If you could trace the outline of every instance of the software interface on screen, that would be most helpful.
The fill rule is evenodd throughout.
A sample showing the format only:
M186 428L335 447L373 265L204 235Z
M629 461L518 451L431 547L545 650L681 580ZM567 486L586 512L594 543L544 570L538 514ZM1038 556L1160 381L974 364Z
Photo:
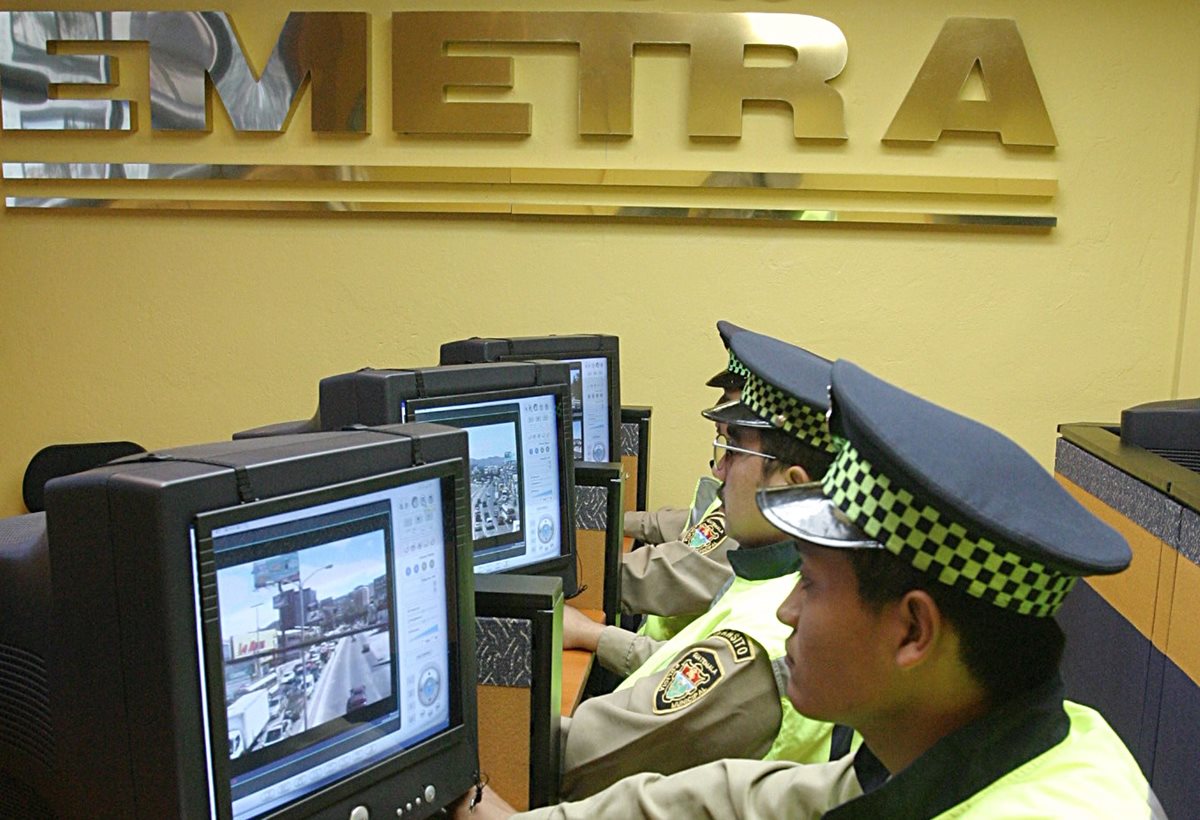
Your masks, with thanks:
M409 402L404 411L417 421L442 423L464 429L468 432L471 488L470 512L476 572L492 573L529 565L561 555L560 474L557 419L554 396L544 395L456 405L421 407Z
M212 755L227 754L233 817L251 817L296 800L390 756L450 726L447 558L442 479L436 478L220 528L211 532L217 587L223 679L206 684L223 688L229 748L213 748Z
M572 409L572 423L574 446L574 457L575 461L605 462L609 460L608 360L601 357L569 360Z

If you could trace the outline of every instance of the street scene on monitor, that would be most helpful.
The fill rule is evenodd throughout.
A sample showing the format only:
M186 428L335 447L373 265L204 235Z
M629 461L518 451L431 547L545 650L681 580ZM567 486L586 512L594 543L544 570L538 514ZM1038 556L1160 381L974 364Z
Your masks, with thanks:
M475 541L521 532L520 463L516 424L506 422L498 424L465 427L469 436L472 512L472 534Z
M353 719L356 711L392 696L392 666L389 589L384 531L373 530L336 541L263 558L218 570L217 578L224 665L230 760L250 755L339 718Z
M571 405L574 460L579 461L584 460L584 441L583 430L584 404L583 367L581 362L569 361Z

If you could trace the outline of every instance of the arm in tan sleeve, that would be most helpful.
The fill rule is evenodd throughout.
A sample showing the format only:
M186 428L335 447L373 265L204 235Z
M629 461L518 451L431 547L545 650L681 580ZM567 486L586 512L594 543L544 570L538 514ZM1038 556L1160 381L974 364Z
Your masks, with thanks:
M664 507L653 511L627 511L624 515L624 535L649 544L657 544L677 539L689 523L690 510L672 507Z
M628 777L584 801L567 803L513 816L513 820L593 820L597 818L672 820L683 817L715 817L745 820L814 820L829 810L861 794L851 766L852 758L848 756L842 760L826 764L806 765L780 761L722 760L667 776L655 773L645 773Z
M651 614L668 616L706 611L733 574L724 555L735 542L726 539L706 554L680 541L641 547L622 556L620 588L622 612L629 614Z
M639 667L665 643L618 627L609 626L604 628L600 636L596 651L596 658L604 668L625 678Z
M689 646L659 672L645 676L630 687L584 701L575 712L565 750L561 794L568 799L587 796L630 774L648 771L670 773L724 757L761 757L771 746L780 726L782 712L774 672L764 651L741 633L729 633L730 639L718 634Z

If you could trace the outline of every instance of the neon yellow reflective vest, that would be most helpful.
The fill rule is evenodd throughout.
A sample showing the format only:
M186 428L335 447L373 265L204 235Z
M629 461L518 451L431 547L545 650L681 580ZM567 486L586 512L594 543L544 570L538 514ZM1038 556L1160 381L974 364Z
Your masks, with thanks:
M1094 709L1065 700L1064 708L1070 720L1070 731L1064 740L938 816L942 818L1085 817L1137 818L1166 815L1153 813L1150 807L1157 804L1137 763L1116 734Z
M1091 708L1062 699L1062 684L1057 678L993 710L941 740L903 770L891 777L866 746L853 757L852 775L862 793L825 812L824 820L855 820L880 817L923 817L986 820L1009 818L1156 818L1165 816L1133 756L1100 715Z

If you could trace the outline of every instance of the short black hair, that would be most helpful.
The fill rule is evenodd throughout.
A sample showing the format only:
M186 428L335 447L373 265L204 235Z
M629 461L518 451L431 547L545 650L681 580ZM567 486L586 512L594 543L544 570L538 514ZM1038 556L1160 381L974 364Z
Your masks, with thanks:
M1064 634L1054 618L1023 615L970 596L905 563L884 549L851 549L846 551L857 578L859 595L867 605L877 609L900 598L910 590L926 591L959 635L962 659L970 674L985 688L994 704L1028 692L1049 680L1057 672L1065 644Z
M798 465L806 470L813 481L820 480L832 463L834 456L812 446L790 434L775 428L756 428L760 431L762 452L776 457L780 464L787 466Z

